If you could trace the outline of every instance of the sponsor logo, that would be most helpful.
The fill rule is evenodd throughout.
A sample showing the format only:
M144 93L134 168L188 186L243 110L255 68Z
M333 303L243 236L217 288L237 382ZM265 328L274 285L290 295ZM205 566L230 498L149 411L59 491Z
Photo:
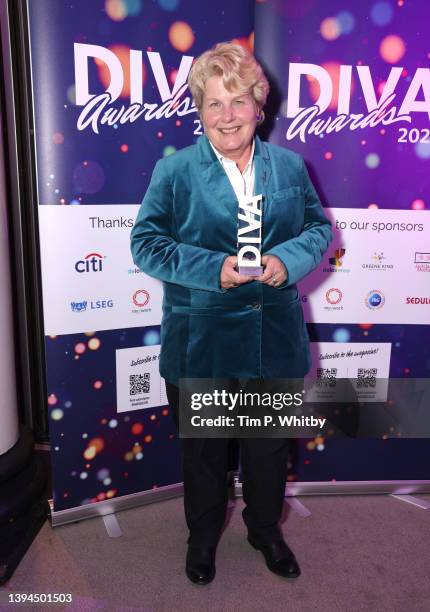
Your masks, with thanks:
M133 227L134 222L132 218L116 217L118 218L108 218L104 217L94 216L89 218L92 229L104 229L125 228L129 228Z
M418 304L429 305L430 303L430 297L406 297L406 304Z
M382 308L385 303L385 297L383 293L379 290L371 290L367 295L365 299L365 303L368 308L372 310L376 310Z
M343 294L341 290L337 288L331 288L325 292L325 297L326 301L329 305L324 306L324 310L343 310L343 306L339 304L343 298Z
M77 302L71 302L70 305L73 312L81 312L85 311L89 307L90 310L95 310L113 308L114 304L112 299L106 299L102 300L86 301L88 300Z
M87 301L84 301L80 302L71 302L70 305L73 312L82 312L86 310L88 302Z
M361 268L374 271L383 271L390 270L394 269L394 265L385 263L386 257L383 252L374 252L371 258L372 263L363 263Z
M330 265L338 267L341 267L343 264L342 260L344 255L345 255L345 249L341 248L337 249L336 249L334 253L334 257L330 257L329 260Z
M128 274L130 275L143 274L143 273L139 268L135 267L128 269Z
M343 295L341 291L337 288L330 288L326 293L326 299L329 304L334 305L339 304L342 299Z
M147 305L150 299L150 295L149 292L143 289L139 289L133 294L132 298L133 302L136 306L143 307Z
M152 308L147 307L149 303L150 299L150 295L148 291L144 289L137 289L132 296L132 303L138 308L132 309L132 312L140 314L141 313L150 312Z
M343 259L345 255L346 251L344 248L338 248L333 252L333 256L329 257L329 261L330 267L323 267L323 272L329 273L333 273L333 272L337 273L341 272L342 273L349 273L351 269L343 267Z
M80 273L103 272L103 261L106 257L98 253L90 253L83 258L83 259L76 262L75 267L76 272Z
M417 271L422 272L430 272L430 253L426 252L415 252L414 261L415 267Z

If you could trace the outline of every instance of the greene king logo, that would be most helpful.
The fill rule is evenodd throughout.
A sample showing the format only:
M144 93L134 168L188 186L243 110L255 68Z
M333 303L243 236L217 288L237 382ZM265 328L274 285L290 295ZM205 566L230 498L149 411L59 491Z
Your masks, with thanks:
M365 303L368 308L372 310L376 310L382 308L385 303L385 297L383 293L379 290L371 290L367 295L365 299Z

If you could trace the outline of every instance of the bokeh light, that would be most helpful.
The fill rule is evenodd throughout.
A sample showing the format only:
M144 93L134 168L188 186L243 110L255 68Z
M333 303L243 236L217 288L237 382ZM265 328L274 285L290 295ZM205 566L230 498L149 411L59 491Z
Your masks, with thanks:
M127 10L124 0L106 0L105 5L105 11L108 17L113 20L117 22L122 21L127 17Z
M321 22L320 26L320 30L321 36L325 39L330 41L336 39L340 36L341 32L341 24L337 18L333 17L327 17Z
M350 339L351 335L348 329L344 328L339 328L334 331L333 336L333 340L336 342L348 342Z
M57 396L53 393L48 396L48 405L52 406L56 404L57 404L58 400Z
M418 157L422 159L430 159L430 142L420 142L415 145L415 152L417 156Z
M365 161L365 163L366 167L370 169L374 169L378 167L380 164L380 158L378 154L376 153L370 153L366 156Z
M425 208L425 202L421 199L416 199L412 202L411 207L414 210L424 210Z
M54 144L59 145L59 144L63 144L65 139L63 134L59 132L55 132L53 135L52 139Z
M370 17L373 23L378 26L383 26L387 25L391 20L393 16L393 9L390 3L386 1L381 1L374 4L370 12Z
M158 331L154 330L150 330L143 334L142 341L143 341L143 345L151 346L152 345L156 345L160 344L160 335Z
M86 160L74 168L73 175L73 181L75 189L79 192L87 194L94 194L101 190L105 182L105 177L104 170L98 162Z
M68 87L66 92L66 96L69 102L74 105L76 104L76 94L75 85L73 84Z
M387 35L382 41L380 45L380 54L383 59L388 63L393 64L397 63L404 55L406 51L406 47L405 43L402 38L396 35Z
M328 106L328 109L332 110L336 109L338 104L339 90L340 68L341 64L337 62L327 62L320 65L328 72L333 86L333 91L331 100ZM309 84L310 96L315 104L318 99L321 92L319 81L310 75L308 75L307 78ZM354 82L352 79L351 84L351 94L354 90Z
M100 340L99 339L94 337L95 338L91 338L88 342L88 346L90 350L98 350L101 344Z
M64 415L63 409L57 408L51 411L51 418L56 421L58 421L62 419Z
M122 0L125 5L127 12L129 16L134 16L138 15L141 11L142 7L142 0Z
M169 40L172 46L179 51L184 52L188 51L194 43L195 37L193 32L190 26L186 22L182 21L177 21L170 26L168 33Z
M136 423L132 425L131 430L132 434L135 435L139 435L143 432L144 428L143 424L139 423Z
M80 342L81 343L77 343L74 348L75 353L79 354L79 355L83 354L86 350L86 346L84 343Z
M342 35L346 35L350 33L354 30L355 24L355 19L352 13L348 11L340 11L336 16L337 21L340 25Z
M124 82L122 90L120 94L120 98L129 98L130 96L131 83L130 76L130 47L123 45L117 45L109 46L109 50L115 54L121 64ZM109 87L111 80L111 73L107 64L103 61L97 58L94 59L97 69L99 79L105 90ZM144 85L146 80L146 71L143 61L142 63L142 85Z
M170 145L167 146L163 148L163 156L166 157L172 154L176 151L176 148L174 146Z
M169 11L173 11L177 9L179 5L180 1L181 0L158 0L158 3L160 7L164 10Z

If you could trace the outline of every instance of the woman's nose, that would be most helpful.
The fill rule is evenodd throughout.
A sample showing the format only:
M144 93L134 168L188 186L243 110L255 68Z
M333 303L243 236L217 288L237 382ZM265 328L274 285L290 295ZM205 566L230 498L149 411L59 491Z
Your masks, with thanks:
M228 122L233 120L234 119L234 115L232 106L228 105L225 105L223 108L222 117L223 121Z

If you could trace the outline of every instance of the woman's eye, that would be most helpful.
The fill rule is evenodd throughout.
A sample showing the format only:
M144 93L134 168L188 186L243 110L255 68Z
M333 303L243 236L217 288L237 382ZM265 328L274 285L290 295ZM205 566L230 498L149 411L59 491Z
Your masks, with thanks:
M236 104L240 105L244 104L244 100L243 99L239 99L235 101L236 103Z
M215 108L219 106L219 103L217 102L213 102L209 104L210 108Z

